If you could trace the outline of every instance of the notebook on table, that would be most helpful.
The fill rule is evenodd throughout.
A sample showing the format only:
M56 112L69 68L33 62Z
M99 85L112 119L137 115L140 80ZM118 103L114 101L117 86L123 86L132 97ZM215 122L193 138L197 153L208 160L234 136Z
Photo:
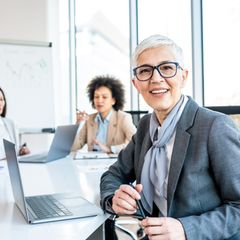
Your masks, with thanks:
M95 159L95 160L100 159L104 159L115 158L113 159L117 158L118 154L112 154L114 153L108 154L103 152L95 151L85 151L79 150L75 152L74 158L75 160L90 159Z
M49 222L56 221L79 218L95 216L103 213L101 209L92 203L88 201L76 193L60 193L47 195L27 196L24 195L22 181L15 149L15 144L3 139L7 162L15 203L16 205L22 213L27 222L31 224Z
M31 163L44 163L52 161L66 157L70 152L78 129L79 124L73 124L75 125L70 125L58 126L51 144L49 151L40 153L24 155L18 157L18 161L20 162Z

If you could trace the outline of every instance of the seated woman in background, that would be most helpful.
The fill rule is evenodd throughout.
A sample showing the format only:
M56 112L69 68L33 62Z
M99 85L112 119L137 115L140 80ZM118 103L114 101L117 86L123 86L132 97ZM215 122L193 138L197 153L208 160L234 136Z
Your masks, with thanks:
M77 124L85 120L86 121L76 138L71 151L75 151L82 148L87 143L88 147L88 151L100 151L108 153L119 153L120 150L125 147L130 140L132 136L136 131L136 127L133 123L131 115L122 111L125 102L124 95L124 88L121 82L116 78L108 76L97 76L87 85L87 91L88 97L92 105L97 111L96 113L89 115L85 112L77 112Z
M16 128L14 124L10 119L6 118L7 106L6 98L3 90L0 87L0 139L1 137L0 146L0 159L4 159L5 157L5 153L2 139L4 138L16 144L16 149L19 149L18 152L19 155L24 155L30 153L29 149L25 146L25 145L20 148L19 147L19 141L18 134Z

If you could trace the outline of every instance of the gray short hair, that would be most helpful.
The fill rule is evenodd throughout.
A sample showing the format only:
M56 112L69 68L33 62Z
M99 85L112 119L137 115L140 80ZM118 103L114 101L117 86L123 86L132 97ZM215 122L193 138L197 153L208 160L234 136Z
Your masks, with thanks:
M180 65L183 65L183 52L182 50L174 41L167 37L162 35L157 34L149 37L140 42L136 48L132 56L132 66L135 67L137 66L137 61L139 57L140 54L144 51L148 49L155 48L162 46L166 46L170 47L172 51Z

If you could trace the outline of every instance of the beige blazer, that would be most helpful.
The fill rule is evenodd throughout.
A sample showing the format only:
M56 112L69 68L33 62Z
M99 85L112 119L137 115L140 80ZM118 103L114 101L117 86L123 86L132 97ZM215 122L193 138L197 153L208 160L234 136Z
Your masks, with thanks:
M131 138L136 132L136 128L133 123L131 115L125 112L118 110L120 111L113 111L110 117L110 119L107 136L107 146L114 146L117 153L127 145ZM93 151L93 138L95 140L98 127L98 123L95 122L96 113L93 114L91 114L89 118L84 125L77 135L73 144L72 151L75 151L82 148L86 143L88 146L88 151Z

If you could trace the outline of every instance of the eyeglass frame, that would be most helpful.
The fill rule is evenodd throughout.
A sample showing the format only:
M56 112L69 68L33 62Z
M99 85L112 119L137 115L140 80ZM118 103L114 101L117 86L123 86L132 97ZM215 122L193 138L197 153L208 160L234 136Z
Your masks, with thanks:
M160 76L165 79L166 78L171 78L175 76L176 76L177 72L177 70L179 67L182 71L183 69L178 62L170 61L166 61L164 62L163 62L155 66L153 66L146 64L139 66L133 69L133 73L134 75L137 79L137 80L142 82L149 81L152 77L155 69L156 69ZM176 66L176 70L174 75L172 76L167 77L163 76L159 69L160 66L166 64L170 63L168 64L174 64ZM136 70L142 67L150 67L152 68L152 72L151 76L147 79L145 80L141 80L137 77Z

